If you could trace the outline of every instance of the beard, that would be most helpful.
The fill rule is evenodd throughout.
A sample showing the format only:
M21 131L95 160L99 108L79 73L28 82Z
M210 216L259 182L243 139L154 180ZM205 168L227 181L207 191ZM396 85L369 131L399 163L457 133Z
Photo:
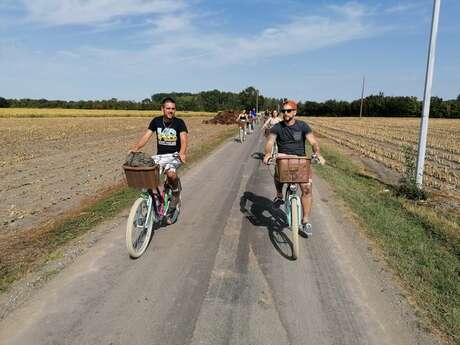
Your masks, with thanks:
M283 118L285 122L289 122L294 116L293 115L283 114Z

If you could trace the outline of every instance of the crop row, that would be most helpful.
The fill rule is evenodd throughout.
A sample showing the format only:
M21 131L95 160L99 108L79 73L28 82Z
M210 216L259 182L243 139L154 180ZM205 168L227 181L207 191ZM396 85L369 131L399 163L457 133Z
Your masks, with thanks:
M404 170L404 155L402 147L405 143L416 149L416 131L408 126L409 122L398 118L395 129L385 125L395 125L395 121L391 122L375 118L362 121L356 119L351 121L347 119L327 118L314 119L310 118L308 121L317 133L330 139L341 145L349 148L360 153L364 156L379 162L401 174ZM425 171L425 184L431 188L458 193L460 189L460 147L454 137L460 137L460 121L456 122L451 119L452 123L444 123L430 132L431 137L428 144ZM450 127L449 133L445 133L442 127Z

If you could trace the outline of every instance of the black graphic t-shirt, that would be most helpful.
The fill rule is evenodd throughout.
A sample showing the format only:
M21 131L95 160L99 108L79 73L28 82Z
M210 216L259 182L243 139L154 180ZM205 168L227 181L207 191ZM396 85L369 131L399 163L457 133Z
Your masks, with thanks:
M277 135L278 152L281 153L302 156L306 156L305 147L305 136L312 132L311 126L302 121L296 120L292 126L288 126L284 121L282 121L276 124L270 129L270 133Z
M169 123L164 121L163 115L152 119L150 123L148 128L157 134L157 154L165 154L179 152L181 147L180 132L188 132L187 128L184 121L182 119L174 117Z

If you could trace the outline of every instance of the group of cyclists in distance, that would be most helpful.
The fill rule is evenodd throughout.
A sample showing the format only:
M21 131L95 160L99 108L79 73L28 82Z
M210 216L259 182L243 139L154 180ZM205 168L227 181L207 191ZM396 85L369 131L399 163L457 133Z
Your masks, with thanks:
M185 122L175 116L176 110L176 102L169 96L162 101L161 106L162 115L152 119L144 134L129 152L137 152L148 142L152 135L156 132L157 155L152 158L164 169L167 183L173 188L173 198L169 213L171 217L174 213L175 205L180 198L181 186L177 171L181 165L185 163L188 140L188 132ZM321 164L325 164L325 159L321 156L319 144L314 135L310 126L305 122L296 118L297 112L297 103L292 100L285 100L282 104L279 115L277 110L265 111L263 119L265 120L261 128L266 137L263 160L264 164L268 164L275 154L279 156L285 155L306 156L306 142L311 145L314 157ZM312 226L310 220L310 216L312 204L312 176L310 171L309 182L300 184L302 209L302 219L299 231L304 236L312 236ZM253 132L257 123L261 121L262 116L258 114L255 109L245 109L237 117L237 121L244 134ZM283 196L283 184L274 179L274 185L276 193L273 202L273 207L278 208L284 203Z

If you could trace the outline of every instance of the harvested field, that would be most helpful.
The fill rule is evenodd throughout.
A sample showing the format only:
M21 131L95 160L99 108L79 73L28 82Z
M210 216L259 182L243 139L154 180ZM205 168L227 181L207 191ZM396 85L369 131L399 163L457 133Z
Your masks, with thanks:
M1 203L0 216L3 234L27 229L48 222L53 222L53 218L77 206L86 199L123 181L122 165L128 151L141 135L149 123L150 118L81 118L0 118L0 177L1 181L0 196ZM200 117L186 118L190 136L189 153L193 154L195 148L219 136L227 130L229 126L204 125ZM146 153L154 153L154 145L150 143L144 148Z
M151 111L153 110L119 110L103 109L99 110L95 109L67 109L55 108L51 109L45 108L0 108L0 118L19 118L66 117L149 117L161 115L161 111L159 110ZM178 117L209 117L214 116L215 113L203 112L182 111L178 112Z
M419 132L420 118L317 118L311 117L306 120L318 134L328 138L340 145L347 147L402 174L404 167L404 155L402 147L405 143L417 150L417 145ZM438 119L430 119L429 126L425 166L424 184L433 191L438 191L450 196L460 202L460 120Z

